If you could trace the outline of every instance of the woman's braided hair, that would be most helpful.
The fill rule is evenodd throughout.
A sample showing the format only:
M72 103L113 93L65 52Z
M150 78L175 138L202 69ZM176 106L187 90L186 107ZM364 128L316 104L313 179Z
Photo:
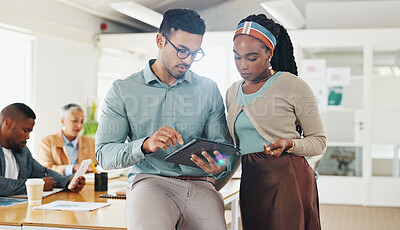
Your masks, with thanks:
M293 46L290 38L285 28L279 24L274 22L273 20L268 18L263 14L256 15L251 15L241 20L239 24L248 21L252 21L256 22L267 29L276 37L277 43L273 53L273 56L270 63L274 71L282 71L289 72L297 76L298 74L297 66L295 60L293 52ZM266 46L264 47L268 50Z

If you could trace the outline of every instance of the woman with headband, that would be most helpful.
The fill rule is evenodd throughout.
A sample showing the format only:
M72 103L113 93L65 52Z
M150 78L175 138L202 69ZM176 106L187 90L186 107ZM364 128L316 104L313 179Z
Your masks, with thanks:
M315 98L311 89L301 78L297 77L297 68L293 53L293 46L285 28L263 15L263 14L249 16L240 22L234 36L234 51L235 64L243 79L233 84L227 91L228 124L230 133L235 143L241 147L242 173L240 192L240 202L243 230L272 229L280 230L303 229L311 230L321 229L319 215L318 195L314 173L304 157L323 154L326 149L326 138Z

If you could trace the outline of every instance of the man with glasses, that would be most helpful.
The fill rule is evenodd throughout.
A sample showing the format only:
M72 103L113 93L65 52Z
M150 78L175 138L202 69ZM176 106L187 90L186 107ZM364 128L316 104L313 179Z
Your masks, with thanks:
M131 185L127 190L127 200L125 210L125 218L128 229L226 229L223 198L214 187L215 180L231 170L231 163L225 158L220 165L204 151L203 155L207 158L206 162L195 156L191 159L201 168L196 168L164 161L164 158L183 144L200 137L221 142L230 142L225 117L223 101L215 82L207 78L199 76L188 69L193 62L201 60L205 53L201 48L205 26L203 19L194 11L187 9L173 9L165 12L156 40L156 44L159 50L157 60L150 60L143 70L123 80L118 80L114 82L105 99L101 118L96 136L96 156L101 166L107 169L133 166L128 176Z

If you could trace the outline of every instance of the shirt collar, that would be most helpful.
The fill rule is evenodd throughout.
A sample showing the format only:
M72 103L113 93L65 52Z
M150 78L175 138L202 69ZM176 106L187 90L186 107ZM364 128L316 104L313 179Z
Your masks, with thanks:
M78 135L74 140L70 141L65 137L64 133L62 133L63 138L64 140L64 144L66 145L70 143L72 144L74 148L77 148L78 142Z
M148 84L155 81L157 82L161 82L151 69L151 65L153 65L156 60L157 59L151 59L146 65L143 71L145 83ZM183 82L186 81L191 83L192 81L192 72L189 70L187 70L183 78L177 80L174 84L175 85Z

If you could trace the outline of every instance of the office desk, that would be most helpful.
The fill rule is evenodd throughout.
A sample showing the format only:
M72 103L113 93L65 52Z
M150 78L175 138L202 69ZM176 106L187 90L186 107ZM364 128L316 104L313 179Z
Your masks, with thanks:
M124 214L125 200L100 198L99 194L105 194L108 192L94 192L94 186L89 184L79 193L61 192L50 196L43 199L42 203L45 204L58 200L65 200L81 202L106 202L112 205L89 212L65 211L39 210L33 210L31 206L26 203L16 205L9 207L0 207L0 229L6 229L10 230L19 229L27 230L50 229L60 229L64 230L71 229L111 229L115 230L122 229L126 229L124 219ZM240 180L232 180L220 191L225 200L225 204L232 202L232 217L231 230L237 230L238 210L238 192Z
M0 207L0 230L14 230L21 229L22 223L25 218L26 214L26 208L28 205L27 201L26 203L23 203L11 206L5 207Z

